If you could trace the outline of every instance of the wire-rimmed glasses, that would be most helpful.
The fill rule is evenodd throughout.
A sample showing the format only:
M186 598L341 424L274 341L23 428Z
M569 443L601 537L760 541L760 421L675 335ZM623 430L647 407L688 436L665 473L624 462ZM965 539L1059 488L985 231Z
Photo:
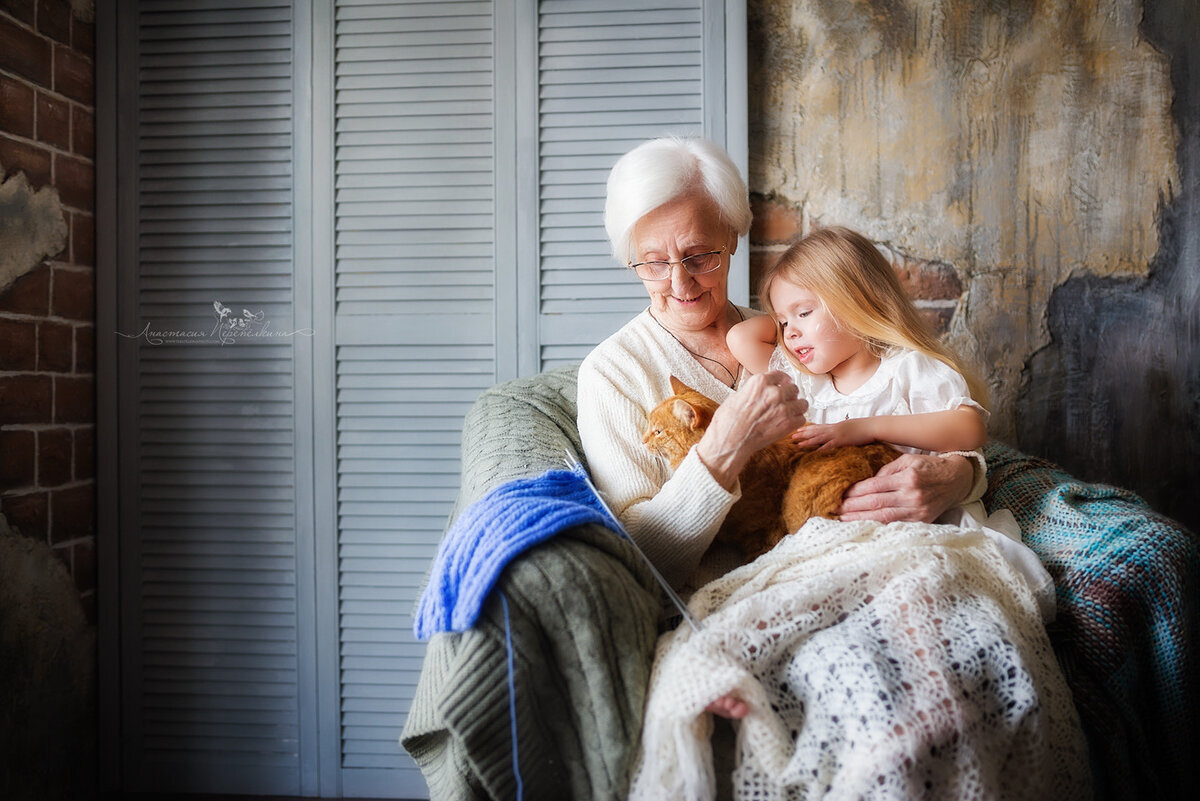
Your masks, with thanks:
M691 276L701 275L714 271L720 267L722 255L727 251L727 244L717 250L692 255L677 261L669 261L657 260L628 264L641 279L653 281L664 280L670 277L672 266L680 263Z

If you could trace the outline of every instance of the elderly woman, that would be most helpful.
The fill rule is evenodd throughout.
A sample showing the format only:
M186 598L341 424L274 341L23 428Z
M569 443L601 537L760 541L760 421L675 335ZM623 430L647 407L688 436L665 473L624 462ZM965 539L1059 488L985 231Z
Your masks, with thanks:
M746 187L730 158L719 146L702 139L666 138L648 141L624 155L613 168L608 182L605 222L615 258L631 266L650 297L649 307L600 345L584 360L579 372L579 431L593 478L628 531L661 572L677 588L694 589L738 565L738 554L709 547L728 510L739 499L738 475L754 453L803 423L806 406L789 377L777 372L747 377L725 343L731 326L755 312L735 306L728 298L729 261L752 222ZM955 504L980 497L986 486L983 472L964 456L904 456L846 493L842 519L931 520ZM672 474L641 443L648 412L671 394L671 374L721 404L702 440Z

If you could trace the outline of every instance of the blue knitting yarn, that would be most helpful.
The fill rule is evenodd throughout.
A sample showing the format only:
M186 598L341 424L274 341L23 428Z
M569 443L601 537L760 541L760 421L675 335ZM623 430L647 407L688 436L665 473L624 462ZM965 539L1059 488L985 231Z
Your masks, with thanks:
M428 582L418 602L413 628L416 637L422 641L441 631L466 631L474 625L490 592L509 561L525 550L572 526L596 522L620 533L620 526L607 513L588 485L583 475L572 470L551 470L537 477L512 481L498 486L465 510L446 533L435 557Z
M502 592L500 596L504 615L507 662L507 681L508 681L513 770L516 783L516 801L523 799L523 783L520 771L517 738L517 725L515 696L514 653L507 600Z

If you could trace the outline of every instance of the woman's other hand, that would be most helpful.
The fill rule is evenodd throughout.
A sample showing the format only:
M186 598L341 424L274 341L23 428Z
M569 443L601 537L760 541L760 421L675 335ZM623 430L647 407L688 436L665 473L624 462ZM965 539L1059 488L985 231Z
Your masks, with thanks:
M974 465L971 460L959 455L948 456L905 454L879 470L875 476L859 482L846 491L838 514L841 520L873 520L881 522L906 521L931 522L967 497L973 485Z
M805 422L804 415L807 410L807 401L799 398L797 386L782 372L772 371L759 375L753 375L726 401L718 408L704 436L696 446L697 454L713 476L726 489L732 491L743 468L753 454L799 427Z

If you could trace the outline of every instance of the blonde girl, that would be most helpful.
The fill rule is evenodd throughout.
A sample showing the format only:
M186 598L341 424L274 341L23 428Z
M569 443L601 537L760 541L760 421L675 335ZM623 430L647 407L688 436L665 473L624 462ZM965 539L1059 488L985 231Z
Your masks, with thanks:
M904 291L892 267L873 244L863 236L846 228L832 227L816 231L790 247L763 277L760 294L767 314L744 321L729 331L728 346L741 363L754 374L780 369L792 377L809 403L808 424L794 435L801 444L826 448L883 440L911 452L974 452L987 440L984 387L937 341Z
M984 387L934 337L904 291L889 263L869 240L848 228L832 227L816 231L790 247L764 276L760 295L767 313L735 325L726 338L731 351L750 372L782 371L790 375L809 405L806 424L792 436L801 444L826 448L883 440L909 452L968 454L985 473L981 448L987 437ZM1054 619L1053 581L1033 552L1021 543L1019 528L1006 509L989 516L974 491L972 502L947 510L936 522L982 529L1029 583L1045 620Z

